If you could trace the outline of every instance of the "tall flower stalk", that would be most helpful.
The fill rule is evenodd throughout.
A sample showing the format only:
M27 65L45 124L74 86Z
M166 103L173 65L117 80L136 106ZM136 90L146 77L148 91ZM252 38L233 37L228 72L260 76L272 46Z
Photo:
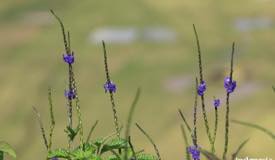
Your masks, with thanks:
M196 90L198 87L198 80L196 77L195 90L195 94L194 105L193 120L193 130L192 137L194 146L198 147L196 146L198 146L197 141L197 103L198 95L196 91Z
M64 25L60 18L55 14L53 10L50 10L51 12L58 21L60 24L62 32L64 45L65 49L65 54L63 54L63 59L66 64L67 62L68 68L68 88L65 92L65 97L67 98L68 114L68 124L67 128L69 132L74 131L73 128L73 101L75 101L75 104L77 112L78 121L78 125L76 130L80 132L80 139L81 147L83 144L83 129L81 115L80 107L79 102L79 98L77 92L76 82L74 77L73 66L74 60L75 62L74 52L71 51L70 37L70 33L68 31L66 37L66 33ZM68 148L71 148L71 144L73 140L73 138L69 136L68 143ZM74 133L75 135L78 133Z
M104 41L102 41L103 48L104 54L104 62L106 78L106 83L104 85L105 92L109 92L111 104L112 106L113 115L115 128L116 130L117 137L120 138L120 130L118 120L117 112L115 103L114 94L116 91L116 86L111 80L110 74L109 71L107 59L107 55L106 46Z
M225 141L224 145L223 160L226 160L227 151L228 151L229 133L229 123L230 105L230 94L235 90L236 86L236 81L233 80L233 68L234 56L235 48L235 44L233 41L232 48L231 57L230 72L230 76L225 78L224 85L224 86L226 90L226 107L225 124Z
M203 78L203 72L201 56L201 51L199 39L198 34L196 30L196 28L194 24L193 23L193 27L195 35L197 45L198 57L199 73L199 80L200 84L198 86L198 94L200 95L201 99L202 112L203 114L204 123L206 130L207 136L210 143L211 145L212 143L212 139L210 131L209 124L205 107L205 102L204 93L206 89L206 84Z

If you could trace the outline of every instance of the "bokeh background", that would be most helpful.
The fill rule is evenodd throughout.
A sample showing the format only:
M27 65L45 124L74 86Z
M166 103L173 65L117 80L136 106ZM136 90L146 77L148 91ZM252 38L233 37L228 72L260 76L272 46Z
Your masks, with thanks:
M103 85L105 80L101 39L106 39L111 74L113 81L118 85L118 90L115 95L120 123L125 124L129 107L138 87L142 87L142 94L133 120L140 123L153 138L159 147L163 159L185 159L184 144L179 127L181 121L176 110L181 107L191 124L194 89L194 79L198 74L196 46L192 26L193 22L197 27L201 42L204 72L208 84L207 97L207 105L209 119L213 123L213 111L212 102L213 96L222 98L226 95L223 86L223 77L228 74L231 45L233 41L237 43L234 76L238 83L238 87L232 98L231 113L231 118L257 123L275 132L274 124L275 120L274 94L271 87L275 82L274 68L275 52L275 2L271 0L240 0L223 1L209 0L205 1L193 0L130 0L83 0L79 1L61 0L56 1L52 0L15 0L7 1L1 0L0 5L0 89L0 138L10 143L18 151L18 160L39 160L46 156L46 151L43 145L38 124L32 111L32 106L36 106L41 113L44 124L48 127L49 118L47 96L47 87L53 87L53 95L54 109L57 123L54 138L54 147L66 146L66 137L63 131L66 125L66 112L64 90L67 83L67 68L62 60L63 46L60 28L58 23L49 12L50 7L63 19L66 28L70 30L72 39L72 47L76 54L75 73L78 84L86 136L90 126L98 119L99 124L94 133L94 137L105 136L114 131L111 108L108 95L104 94ZM243 150L240 157L266 157L275 158L275 143L261 132L231 123L229 154L244 140L250 138L248 145ZM141 133L133 125L132 130L133 141L138 149L143 148L147 151L153 153L152 147ZM224 102L220 110L220 123L218 131L217 148L220 156L222 152L224 140L224 117L225 107ZM209 148L205 134L201 110L199 110L199 142L202 147Z

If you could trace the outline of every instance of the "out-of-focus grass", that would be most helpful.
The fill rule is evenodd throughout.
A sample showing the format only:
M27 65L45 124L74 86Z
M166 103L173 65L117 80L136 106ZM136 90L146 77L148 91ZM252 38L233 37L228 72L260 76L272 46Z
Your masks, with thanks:
M235 75L238 82L238 90L232 100L231 115L236 119L242 119L247 121L256 122L274 131L274 94L271 87L275 80L273 72L275 53L275 37L274 22L270 28L245 32L240 32L235 29L234 22L237 18L257 18L266 17L271 19L275 18L274 2L269 0L219 1L212 0L208 1L167 0L136 0L132 1L124 0L109 1L105 0L55 1L16 0L0 2L0 48L1 52L0 65L0 89L0 116L1 138L11 143L18 151L18 158L22 160L31 159L41 159L45 154L39 130L31 109L34 104L42 113L43 120L48 122L47 89L48 85L53 88L53 98L57 120L57 127L54 138L54 147L63 146L66 142L66 138L63 133L66 123L66 111L63 93L66 82L67 69L62 60L63 46L58 23L50 15L46 16L50 7L63 19L67 28L71 31L73 48L76 53L76 63L75 67L85 127L90 127L97 118L99 123L94 135L106 135L113 130L111 109L108 99L103 90L104 76L103 62L101 44L93 45L88 42L88 34L97 28L109 26L128 26L133 27L160 26L166 26L176 31L178 35L176 42L164 44L139 42L127 45L107 44L112 78L118 85L117 99L120 122L124 122L137 87L141 86L143 91L134 120L143 125L156 141L159 147L164 159L179 159L184 157L184 146L179 127L180 119L177 114L177 107L184 107L185 115L192 115L193 84L179 91L168 90L166 86L170 79L187 76L195 77L198 70L196 62L196 49L192 27L193 22L197 25L202 47L203 54L204 70L209 86L207 99L210 101L214 95L218 97L224 96L222 75L215 78L216 72L225 73L228 68L230 48L232 41L237 42L236 69ZM238 144L250 136L250 141L243 151L243 156L274 157L274 143L266 136L254 130L232 124L230 150L235 150ZM138 147L143 147L147 150L152 151L150 144L133 128L133 140ZM222 151L223 139L223 120L221 120L218 132L218 151ZM207 141L205 136L204 127L201 122L199 129L199 140L205 145ZM38 13L42 16L38 23L29 19ZM211 113L211 102L207 102ZM251 87L244 87L251 83Z

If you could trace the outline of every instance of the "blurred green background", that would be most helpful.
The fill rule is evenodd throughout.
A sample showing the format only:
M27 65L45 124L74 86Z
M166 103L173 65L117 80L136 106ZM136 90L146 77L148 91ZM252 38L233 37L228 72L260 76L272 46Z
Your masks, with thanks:
M32 110L32 106L36 106L42 114L43 120L48 128L49 118L47 96L47 89L50 85L53 89L53 97L55 114L57 123L54 138L54 147L66 146L67 139L63 132L66 125L66 102L63 95L67 80L67 68L62 60L63 46L60 28L58 23L49 12L50 7L63 19L66 28L70 30L72 39L72 47L76 54L75 73L78 84L86 136L91 125L98 119L99 124L95 131L94 136L104 136L114 131L111 108L108 95L105 94L102 86L105 81L102 47L100 43L91 42L91 37L101 28L129 28L137 31L138 38L128 43L112 43L107 41L107 48L109 56L109 63L112 79L118 85L118 90L115 95L120 123L125 124L128 111L136 90L140 86L143 91L133 120L140 123L151 135L159 147L163 159L184 159L185 155L183 141L179 127L181 121L176 110L181 107L191 124L194 87L194 77L198 75L196 47L192 25L196 24L199 33L203 55L203 63L205 78L208 83L207 100L210 121L213 122L212 96L223 98L225 94L223 87L223 77L228 74L231 45L234 40L237 44L234 76L238 83L238 87L232 98L231 113L232 118L256 123L266 127L275 132L274 124L275 120L274 94L271 87L275 82L274 67L275 53L275 2L271 0L238 0L224 1L210 0L206 1L190 0L114 0L83 0L79 1L61 0L15 0L7 1L1 0L0 5L0 50L1 54L0 63L0 109L0 138L10 143L18 151L18 160L43 159L46 155L46 151L43 145L39 128ZM240 157L266 157L275 158L275 142L260 132L234 124L231 124L229 153L232 153L243 140L250 138L249 142L242 152ZM137 149L143 148L149 152L153 152L152 147L134 125L132 129L133 139ZM150 34L143 31L149 28L154 32L154 28L167 28L169 37L159 41L143 38ZM224 117L225 108L223 104L220 111L220 123L218 131L217 148L220 156L222 152L224 140ZM209 148L201 116L201 110L199 110L199 142L202 147ZM163 32L157 32L157 36Z

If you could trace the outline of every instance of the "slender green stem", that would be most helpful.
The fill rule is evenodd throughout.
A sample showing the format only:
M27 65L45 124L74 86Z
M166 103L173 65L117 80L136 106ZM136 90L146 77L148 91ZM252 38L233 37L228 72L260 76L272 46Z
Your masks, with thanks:
M215 144L217 132L218 124L218 108L215 107L215 123L213 137L212 141L211 148L212 153L215 153Z
M227 92L226 97L226 107L225 124L225 140L223 156L223 160L226 160L227 151L228 151L229 135L229 122L230 106L230 94L231 93ZM230 81L232 81L233 77L233 67L235 47L235 43L233 41L232 48L231 56L230 73Z
M52 139L53 133L55 126L55 121L53 109L52 96L52 92L50 87L48 90L48 98L50 109L50 115L51 121L50 126L49 141L49 150L51 150L52 144Z
M190 133L192 132L191 129L191 128L188 123L183 113L179 108L178 111L185 125Z
M54 11L52 10L50 10L50 11L55 18L56 18L60 25L63 37L63 40L66 54L71 54L70 43L70 35L68 31L68 36L67 38L66 33L64 25L60 17L56 15ZM68 127L72 128L73 127L72 112L72 100L70 99L69 98L67 103L68 109ZM73 88L72 83L73 79L72 74L72 64L68 64L68 70L69 82L68 87L71 92ZM68 138L68 147L70 150L71 146L71 142L72 143L70 138ZM69 44L68 42L69 40Z
M139 87L136 93L135 97L133 101L129 112L126 126L125 135L125 139L128 139L129 141L130 135L130 129L132 122L134 112L137 105L138 100L139 100L141 90ZM128 147L125 148L125 152L124 159L128 160L126 159L128 159Z
M193 121L193 137L192 135L193 140L193 144L197 147L198 143L197 145L197 102L198 96L197 92L198 84L198 80L196 77L195 89L195 93L194 106Z
M199 72L200 78L200 82L201 84L204 80L203 79L203 69L202 64L201 51L199 39L198 34L196 30L196 28L194 24L193 23L193 27L196 39L197 44L198 56ZM208 137L209 142L212 143L212 138L210 133L209 124L206 111L205 106L205 102L204 95L202 95L201 98L201 103L203 116L205 128L206 128L206 132Z
M34 112L37 117L37 119L39 123L40 128L42 135L43 141L44 139L44 144L48 152L49 148L48 141L47 141L45 129L41 119L41 116L37 109L34 107L33 108Z
M140 125L136 123L136 125L140 131L144 134L151 143L153 146L155 151L158 158L158 160L162 160L161 159L160 153L155 143L151 137L150 137L148 133L147 134L143 128L142 129Z
M129 144L133 155L131 156L135 158L135 160L137 160L137 158L133 145L131 141L131 137L129 135L128 140L128 142ZM127 156L127 158L128 158L128 157ZM126 158L126 160L127 160L127 159Z
M188 142L187 135L185 129L183 125L180 125L181 130L185 145L186 153L186 160L190 160L190 155L188 151L189 143Z
M115 128L117 133L117 137L120 138L120 135L119 126L117 113L114 97L113 92L109 92L110 96L110 99L112 107L114 122ZM111 80L108 67L107 57L107 53L105 43L106 42L102 41L104 54L104 59L105 71L107 83L110 83L111 81Z
M96 121L91 128L87 137L86 143L88 143L90 140L92 134L94 130L98 123L98 120L96 120Z
M84 142L83 128L82 119L80 106L80 102L78 94L77 89L76 81L74 76L74 72L72 70L71 74L72 80L71 85L72 83L72 88L75 92L76 96L75 101L76 108L78 120L78 123L80 135L80 145L83 146Z

